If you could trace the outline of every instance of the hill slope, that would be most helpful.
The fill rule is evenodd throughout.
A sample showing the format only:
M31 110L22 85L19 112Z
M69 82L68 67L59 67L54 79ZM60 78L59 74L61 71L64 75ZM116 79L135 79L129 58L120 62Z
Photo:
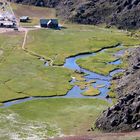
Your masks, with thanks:
M64 19L68 19L75 22L85 24L96 24L105 23L111 25L116 25L120 28L139 28L140 26L140 0L14 0L15 2L20 3L27 4L31 4L39 6L53 7L57 9L58 11L58 15L60 15Z
M117 104L105 111L103 113L98 119L96 123L97 128L108 132L113 131L125 131L140 130L140 76L139 78L140 72L140 48L138 48L130 50L130 55L128 59L129 61L129 66L124 75L122 78L115 80L116 81L118 86L117 86L116 90L119 96L119 100Z

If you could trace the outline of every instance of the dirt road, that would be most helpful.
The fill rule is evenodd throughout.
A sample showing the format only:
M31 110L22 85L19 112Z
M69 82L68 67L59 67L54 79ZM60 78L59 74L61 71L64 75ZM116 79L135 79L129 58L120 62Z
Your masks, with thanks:
M25 50L25 46L27 38L28 33L28 29L24 28L25 35L24 36L23 44L22 45L22 49Z
M49 139L50 140L140 140L140 131L134 131L136 132L121 133L105 133L96 135L96 133L94 136L94 134L90 136L72 136L60 137Z

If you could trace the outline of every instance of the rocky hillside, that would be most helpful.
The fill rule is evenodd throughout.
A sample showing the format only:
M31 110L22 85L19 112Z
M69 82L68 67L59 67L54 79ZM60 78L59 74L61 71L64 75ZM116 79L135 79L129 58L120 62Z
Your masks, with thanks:
M119 102L115 105L107 110L103 112L102 116L97 120L96 124L97 128L101 129L101 130L109 132L112 131L128 131L140 129L140 48L136 48L138 49L131 50L131 55L129 58L129 67L125 74L121 79L117 79L117 85L118 85L116 89L118 94L119 94Z
M18 3L28 4L32 4L38 6L40 6L53 7L57 9L59 17L60 16L64 18L62 19L68 19L74 22L85 24L96 24L105 23L108 25L115 25L120 28L139 28L140 26L140 0L13 0Z
M129 67L125 73L125 74L122 78L117 80L116 83L117 81L116 85L119 85L116 88L116 92L118 93L119 97L122 97L124 95L128 95L129 93L136 92L134 93L138 92L140 95L140 48L135 48L137 49L132 49L128 50L131 52L129 52L130 56L128 56Z

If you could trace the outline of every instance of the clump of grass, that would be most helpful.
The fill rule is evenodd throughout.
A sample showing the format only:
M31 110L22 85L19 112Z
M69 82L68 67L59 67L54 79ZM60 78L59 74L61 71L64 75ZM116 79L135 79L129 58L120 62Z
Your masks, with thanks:
M113 79L120 79L124 74L125 73L122 72L118 73L114 75L113 74Z
M111 98L116 98L116 96L115 92L111 91L108 93L110 99Z
M102 88L106 86L104 85L98 85L95 87L100 88Z
M74 73L72 76L78 81L85 81L84 74Z
M92 86L90 85L96 82L97 81L93 80L91 81L87 81L89 82L83 81L78 81L74 83L75 85L79 86L81 90L83 90L87 87Z
M120 63L120 67L124 69L127 69L129 65L128 64L128 59L130 56L130 52L129 51L125 51L125 53L123 57L120 59L124 62L121 64Z
M95 88L92 86L91 86L87 89L89 90L86 90L83 94L83 95L88 96L96 96L100 94L100 91L96 88Z
M117 98L117 93L115 91L116 87L116 83L114 79L111 83L110 90L108 94L110 98Z

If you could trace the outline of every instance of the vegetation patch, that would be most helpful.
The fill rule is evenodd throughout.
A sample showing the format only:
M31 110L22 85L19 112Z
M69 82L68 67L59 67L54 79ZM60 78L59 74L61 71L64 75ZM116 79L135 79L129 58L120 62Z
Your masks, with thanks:
M114 91L111 91L108 93L110 99L111 98L116 98L116 94L117 95Z
M37 58L26 53L21 49L21 45L23 40L23 38L22 34L15 34L13 35L9 35L8 39L6 35L0 35L1 42L0 47L3 51L3 53L0 57L1 58L0 71L0 102L4 102L10 100L32 96L49 96L64 95L73 87L68 83L71 79L71 77L74 72L65 68L61 67L45 67L43 62L37 59Z
M43 139L44 138L48 138L46 137L51 135L47 133L49 129L52 137L53 134L54 135L61 135L59 134L72 135L76 134L83 135L88 133L87 129L88 130L91 126L94 120L95 121L97 117L102 111L103 110L109 106L109 104L105 101L97 99L62 99L55 98L53 99L35 100L19 104L8 108L0 109L0 118L2 118L0 122L0 126L4 126L0 128L0 139L4 136L10 137L11 136L16 134L17 138L25 137L30 136L35 136ZM8 140L8 137L7 139L5 138L4 140Z
M23 41L23 33L17 33L13 32L13 33L4 34L0 35L0 40L1 42L0 47L1 53L0 57L1 65L0 73L1 77L0 82L0 87L1 95L0 102L2 102L19 98L23 98L31 96L49 96L64 95L73 87L69 83L73 76L79 79L80 82L78 84L82 89L91 85L83 80L83 75L77 74L72 71L62 67L46 67L42 64L45 62L40 61L34 56L25 52L21 48ZM92 52L96 51L108 46L114 46L120 42L129 45L138 44L138 39L128 36L125 32L120 32L114 29L106 29L106 30L92 26L78 25L66 25L66 29L60 31L50 30L36 30L29 32L27 39L26 50L32 51L49 60L53 61L53 65L62 65L66 58L79 53ZM105 64L116 59L111 54L119 49L114 48L107 52L103 52L93 57L78 60L78 64L83 67L92 71L103 74L108 74L108 72L116 68L116 65Z
M136 43L135 44L139 42L137 39L129 37L126 33L113 29L106 29L106 30L92 26L78 25L65 25L66 29L58 30L60 31L48 30L41 30L31 31L28 35L28 41L25 47L29 50L41 55L47 59L49 59L53 60L53 64L56 65L60 65L64 64L66 58L80 53L91 52L97 51L103 48L110 46L114 46L119 43L123 43L128 45L132 44Z
M92 86L91 86L87 89L89 90L86 90L83 94L83 95L88 96L96 96L100 94L100 91L96 88L95 88Z
M21 115L18 114L13 111L13 110L8 109L4 111L0 111L0 126L3 126L1 127L0 128L0 139L8 140L12 139L16 140L17 138L18 140L25 139L43 139L50 136L55 136L60 135L60 130L55 126L51 125L46 122L34 120L35 121L29 120L24 120Z
M119 66L118 65L108 64L108 63L116 60L117 59L110 54L105 52L102 53L100 53L95 56L93 56L86 58L79 59L77 62L81 67L87 69L91 71L93 71L100 74L107 75L108 75L110 71L112 71L117 68L119 68Z
M118 73L114 75L113 74L113 79L117 79L121 78L124 74L125 73L121 72L119 73Z
M81 90L83 90L88 87L92 85L90 84L96 83L96 81L92 80L88 82L86 81L76 81L74 84L80 87Z

